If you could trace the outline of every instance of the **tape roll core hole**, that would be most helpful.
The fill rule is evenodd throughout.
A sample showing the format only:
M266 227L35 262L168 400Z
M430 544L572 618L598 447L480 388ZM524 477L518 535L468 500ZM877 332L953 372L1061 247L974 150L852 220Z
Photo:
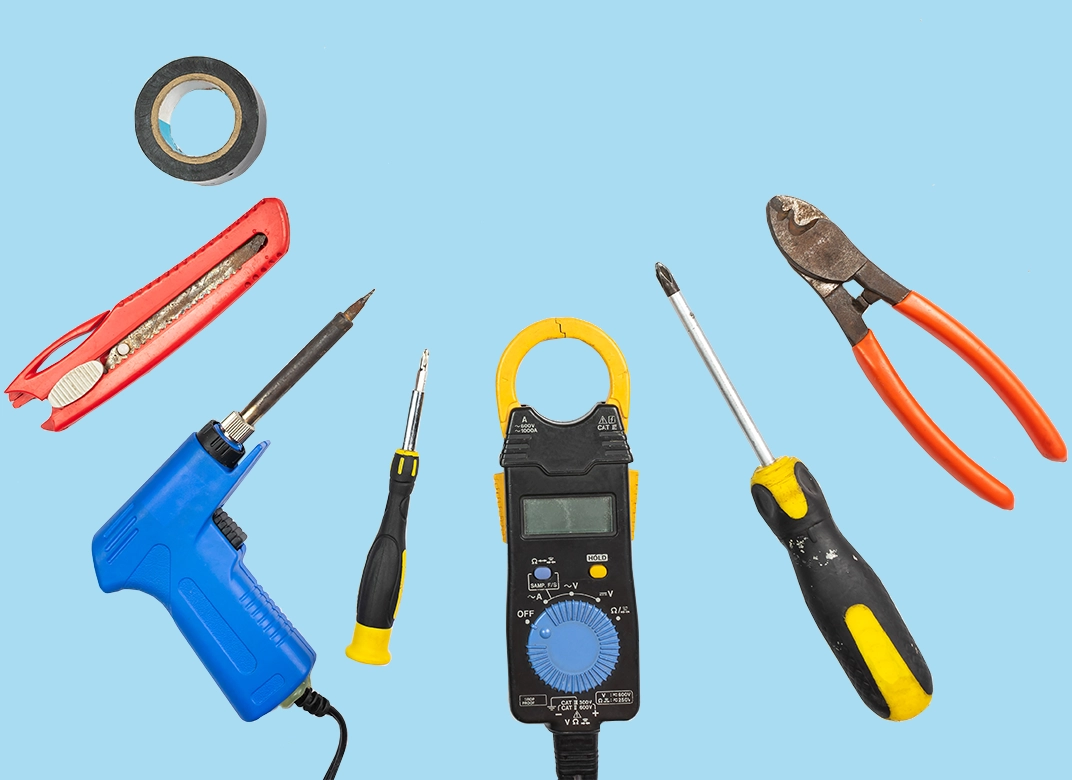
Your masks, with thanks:
M591 346L576 339L564 338L545 341L534 346L520 363L516 379L516 391L520 403L530 406L545 417L558 422L569 422L583 417L597 404L607 399L609 394L609 379L608 370L601 356Z
M186 157L203 157L212 155L225 147L237 129L238 120L231 99L213 82L193 79L180 83L163 96L157 118L160 135L173 151ZM175 124L181 125L183 146L178 145ZM184 100L190 93L196 93Z

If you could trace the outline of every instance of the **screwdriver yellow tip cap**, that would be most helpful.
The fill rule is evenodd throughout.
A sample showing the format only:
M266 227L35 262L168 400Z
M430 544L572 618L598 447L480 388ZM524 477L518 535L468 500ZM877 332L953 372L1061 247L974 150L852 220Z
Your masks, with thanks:
M392 628L383 629L365 626L356 622L351 644L345 650L347 657L358 662L371 665L387 665L391 659L391 655L388 649Z

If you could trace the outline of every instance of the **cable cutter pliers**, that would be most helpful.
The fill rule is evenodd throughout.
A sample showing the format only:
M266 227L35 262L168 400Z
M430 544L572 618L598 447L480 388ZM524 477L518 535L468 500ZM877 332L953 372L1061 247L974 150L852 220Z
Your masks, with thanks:
M958 321L918 293L905 288L865 257L835 224L813 205L796 198L778 195L767 204L767 218L772 237L789 264L816 290L843 330L864 373L882 399L918 443L955 478L979 496L1002 508L1013 509L1013 493L954 444L923 410L899 376L862 316L869 305L881 299L930 333L959 355L992 387L1016 417L1042 455L1053 461L1066 461L1067 447L1048 416L1023 384L992 350ZM843 285L854 279L864 290L855 298Z

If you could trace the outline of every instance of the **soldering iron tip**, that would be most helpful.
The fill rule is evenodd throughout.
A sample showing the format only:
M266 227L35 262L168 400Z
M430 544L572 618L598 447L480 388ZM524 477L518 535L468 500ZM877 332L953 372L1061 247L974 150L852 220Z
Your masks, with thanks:
M664 265L660 263L655 264L656 275L666 295L669 297L680 291L674 278L668 268Z
M352 322L360 311L361 311L368 300L375 291L375 289L372 290L349 307L343 314L346 319Z

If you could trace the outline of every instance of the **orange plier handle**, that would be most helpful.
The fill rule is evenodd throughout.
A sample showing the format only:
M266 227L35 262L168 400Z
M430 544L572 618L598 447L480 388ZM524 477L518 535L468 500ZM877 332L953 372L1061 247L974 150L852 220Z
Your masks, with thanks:
M773 239L791 265L820 295L847 336L859 365L884 402L927 453L961 483L986 500L1002 508L1013 509L1014 497L1010 489L970 458L937 426L904 384L876 338L863 321L863 313L871 303L883 300L948 346L967 363L992 387L1023 427L1041 454L1050 460L1066 461L1067 447L1049 417L1020 380L996 354L962 324L926 298L895 281L865 257L834 223L809 203L781 195L768 202L767 216ZM842 285L852 279L863 287L863 294L854 298Z
M1041 454L1050 460L1066 461L1067 449L1061 436L1047 415L1022 382L994 352L969 330L943 310L918 293L910 292L894 309L925 329L960 356L989 384L1019 421ZM937 425L916 400L899 376L871 330L852 349L865 375L888 407L929 455L959 481L982 498L1004 509L1012 509L1015 501L1011 490L962 451Z

